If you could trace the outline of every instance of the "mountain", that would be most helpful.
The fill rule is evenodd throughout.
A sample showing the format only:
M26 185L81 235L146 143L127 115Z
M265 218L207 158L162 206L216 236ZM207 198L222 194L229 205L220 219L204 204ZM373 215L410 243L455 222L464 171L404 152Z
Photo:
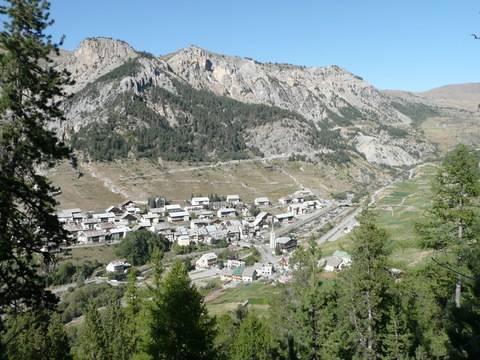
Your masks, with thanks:
M480 83L467 83L463 84L453 84L439 87L419 94L423 97L430 99L446 106L456 107L473 111L478 111L480 108Z
M72 52L63 52L55 60L59 67L69 70L76 83L67 90L72 94L65 102L66 121L61 130L67 139L89 159L100 161L127 158L145 158L168 160L191 160L206 161L248 158L259 156L270 157L300 154L311 160L345 162L363 157L372 163L393 166L413 165L434 153L435 147L426 139L417 125L420 117L437 113L436 105L423 100L417 102L380 91L359 77L336 66L310 68L286 64L260 63L252 59L221 55L193 46L159 57L135 50L125 42L106 38L90 38L81 42L79 48Z

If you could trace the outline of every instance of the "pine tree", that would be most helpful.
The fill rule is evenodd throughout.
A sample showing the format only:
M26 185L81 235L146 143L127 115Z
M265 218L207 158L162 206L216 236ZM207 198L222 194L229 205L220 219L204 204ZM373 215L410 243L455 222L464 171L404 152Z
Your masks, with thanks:
M48 311L42 310L40 311L30 311L14 316L9 316L6 325L7 330L3 337L4 342L6 345L5 356L9 359L54 360L65 360L70 359L70 343L59 315Z
M271 331L263 321L253 314L249 313L242 323L238 331L237 336L233 345L233 353L231 357L232 360L268 360L272 359L272 355L273 349Z
M382 355L382 337L386 330L390 300L390 293L391 281L387 272L387 260L388 252L385 247L386 239L385 231L377 227L374 216L370 213L364 211L359 218L360 226L353 232L354 248L352 254L352 265L343 275L343 284L345 291L342 302L352 329L352 344L354 352L360 357L366 359L376 359Z
M39 168L52 165L69 156L69 149L57 139L55 133L46 129L49 123L63 121L63 114L59 106L59 100L65 96L61 87L69 82L66 72L60 73L55 69L49 57L58 50L58 45L52 42L51 37L45 34L47 27L53 23L49 19L49 2L40 0L6 0L0 7L0 13L5 20L0 36L0 231L0 315L8 308L21 304L29 306L51 305L56 302L55 297L44 289L44 282L38 272L39 259L47 264L52 260L51 255L40 250L48 242L58 245L63 243L67 238L54 213L56 202L52 195L54 188L46 177L39 174Z
M177 261L161 281L157 278L152 293L152 303L147 313L147 328L146 351L153 359L174 359L179 360L196 359L200 360L214 358L214 349L215 323L213 319L209 317L206 307L200 294L191 282L184 265Z
M438 171L432 185L432 189L434 194L431 208L426 212L426 221L417 225L417 229L422 236L422 240L425 247L437 249L443 249L447 247L453 248L457 254L461 253L462 249L475 235L475 215L478 205L476 200L480 195L480 179L479 160L471 148L460 144L456 149L447 155Z
M137 343L137 329L132 327L132 319L121 306L120 302L112 301L100 312L94 302L90 304L85 315L85 321L81 329L77 344L74 351L77 359L86 360L104 360L111 359L128 360L135 354Z

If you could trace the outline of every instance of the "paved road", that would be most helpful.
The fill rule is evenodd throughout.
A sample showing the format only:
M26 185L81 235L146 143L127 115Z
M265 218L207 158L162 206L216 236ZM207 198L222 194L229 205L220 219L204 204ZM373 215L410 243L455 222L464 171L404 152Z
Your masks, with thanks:
M361 208L360 207L352 209L354 210L344 218L335 226L318 240L319 245L328 241L334 241L345 235L345 230L344 232L345 227L350 227L356 223L355 217L361 212ZM338 216L343 216L346 214L343 212Z
M299 220L293 224L285 226L275 230L276 237L280 237L289 234L297 229L302 227L311 222L316 220L335 208L333 204L323 209L322 209L306 215Z

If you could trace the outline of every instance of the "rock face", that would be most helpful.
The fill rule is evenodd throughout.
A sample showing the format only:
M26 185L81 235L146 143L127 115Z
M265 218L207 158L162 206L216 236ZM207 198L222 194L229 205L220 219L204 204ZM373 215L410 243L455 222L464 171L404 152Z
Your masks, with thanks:
M402 115L391 106L383 94L362 79L336 66L310 68L285 64L264 64L248 59L214 54L195 46L191 46L171 55L167 61L175 73L183 78L192 86L199 89L209 89L218 95L227 96L240 101L273 105L289 110L297 112L309 119L319 121L327 119L331 113L343 117L342 111L349 110L353 107L357 112L370 113L385 122L403 124L409 124L409 118Z
M65 103L67 121L63 129L75 146L88 153L107 144L115 149L109 157L98 159L111 160L117 157L166 156L175 159L175 153L187 153L186 159L197 159L196 153L204 154L200 159L239 156L304 154L308 157L342 153L342 157L364 156L371 163L399 166L415 164L434 151L434 147L423 139L422 135L413 124L416 120L410 111L410 100L381 92L357 76L336 66L309 68L285 64L260 63L251 59L221 55L193 46L159 57L136 51L125 42L104 38L85 39L74 52L64 52L55 59L59 67L68 69L76 83L68 91L74 95Z
M82 89L86 84L111 71L125 62L130 59L137 56L136 51L127 43L122 41L99 37L97 38L88 38L82 41L77 49L72 52L62 51L61 56L56 59L59 66L68 70L71 74L76 83L70 90L73 93Z

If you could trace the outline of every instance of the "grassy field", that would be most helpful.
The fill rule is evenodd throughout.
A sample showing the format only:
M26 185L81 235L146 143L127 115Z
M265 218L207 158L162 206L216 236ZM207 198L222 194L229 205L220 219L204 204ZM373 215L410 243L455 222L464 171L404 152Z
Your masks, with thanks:
M115 253L117 245L106 245L102 246L86 247L72 249L72 257L68 260L72 261L76 263L81 263L87 260L100 262L102 264L107 264L111 261L118 258Z
M479 117L470 117L466 116L461 119L454 117L438 117L430 118L422 123L421 127L429 141L438 144L439 149L443 154L453 149L459 143L469 144L477 147L480 143L480 121Z
M385 191L382 198L378 201L373 210L377 215L379 223L387 232L389 238L388 247L391 251L391 259L398 267L409 267L414 266L420 262L428 256L430 252L419 248L417 236L415 232L415 223L422 217L424 212L430 205L431 193L430 184L437 168L431 165L428 165L420 168L412 179L399 182L396 183ZM350 234L334 242L327 243L321 247L325 254L329 254L338 249L350 251L353 244Z
M146 201L147 197L162 195L175 202L182 202L190 198L191 194L239 194L244 201L251 202L255 197L266 196L275 204L279 197L287 195L304 187L309 188L322 197L329 198L333 192L354 191L358 184L359 179L382 180L389 176L362 159L357 159L348 166L336 166L303 162L291 162L284 160L258 161L222 164L211 167L200 164L157 163L147 160L132 160L110 163L95 163L85 164L79 169L86 175L77 179L74 171L65 164L55 169L50 176L54 184L62 188L62 193L58 198L62 208L77 207L84 209L104 209L110 205L118 203L127 198Z
M280 289L270 284L257 282L250 284L242 284L234 288L224 290L219 296L212 300L207 302L207 307L211 315L220 315L229 311L233 311L241 304L248 300L249 310L256 312L260 315L267 316L270 309L271 302L273 297L280 292Z
M61 188L62 192L57 198L60 203L60 208L79 208L87 210L95 210L102 211L109 206L113 204L117 204L121 202L125 199L122 195L112 192L98 179L90 175L89 172L81 168L83 175L79 178L73 168L65 162L52 171L49 176L54 185Z

